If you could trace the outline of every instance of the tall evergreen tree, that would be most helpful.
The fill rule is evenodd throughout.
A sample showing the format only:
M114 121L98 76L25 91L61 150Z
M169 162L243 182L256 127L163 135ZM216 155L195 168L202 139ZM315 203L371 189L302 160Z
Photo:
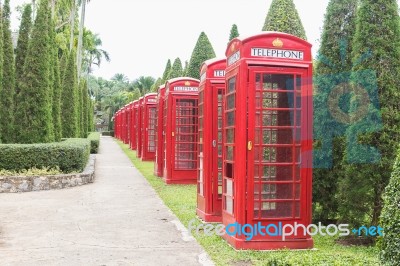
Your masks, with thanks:
M22 76L25 60L27 53L29 41L30 34L32 29L32 8L31 4L27 4L24 8L21 23L19 30L17 46L16 51L16 57L15 61L16 65L15 69L15 73L17 84L20 80ZM15 93L18 94L18 86Z
M164 72L163 71L162 81L165 82L167 81L168 75L171 70L171 61L172 60L168 59Z
M76 59L75 52L73 49L68 57L68 61L62 85L61 113L62 129L62 136L65 138L72 138L79 137L79 123L78 119L79 113L78 114L79 108L78 85L77 82L77 71L75 59Z
M262 31L277 31L286 33L291 34L300 38L306 39L306 34L299 15L293 2L293 0L273 0L270 7L267 15L265 21Z
M340 189L343 196L340 198L343 202L349 221L353 219L360 224L366 222L361 219L367 217L369 224L377 225L383 205L382 194L389 181L391 171L396 155L397 146L400 140L400 115L399 108L400 96L399 92L400 84L399 78L400 74L400 18L398 12L398 5L396 0L361 0L357 15L356 30L352 54L354 66L352 76L354 83L368 93L369 102L361 102L359 93L351 99L351 112L357 115L360 109L367 108L368 112L362 120L353 122L347 130L348 147L346 147L346 159L364 164L352 164L346 167L346 179ZM357 199L362 199L362 205ZM379 122L383 122L379 128Z
M94 101L91 99L89 99L89 105L88 120L89 128L89 132L93 132L95 131L94 114Z
M51 122L52 120L51 95L49 91L50 86L49 81L50 57L48 53L51 50L49 44L49 4L48 0L42 0L39 5L37 16L32 31L32 37L30 39L22 76L19 86L20 91L18 97L18 108L16 111L16 117L18 117L18 123L16 123L17 133L19 143L44 143L54 141Z
M200 68L203 62L216 56L213 48L207 36L204 32L201 32L191 56L188 67L188 70L186 74L189 78L190 77L198 79L200 78Z
M14 51L11 33L10 16L11 15L10 8L10 0L5 0L4 5L2 17L3 23L3 29L2 33L3 39L3 79L2 94L0 98L0 120L2 132L2 142L6 143L10 143L14 142L14 106L15 84L15 72Z
M174 78L181 77L183 73L182 64L180 58L176 58L174 61L173 66L172 64L171 70L168 76L168 80Z
M185 60L184 67L182 73L182 75L186 77L187 76L188 68L188 64L189 64L187 60Z
M78 137L84 138L83 137L84 131L83 126L83 122L84 118L83 116L84 112L83 109L83 101L82 86L81 82L79 82L78 81L77 86L78 108L78 117L77 115L78 123Z
M3 89L2 91L3 85L3 38L0 38L0 95L3 95ZM3 21L4 20L0 19L0 32L1 34L3 31ZM1 144L2 127L1 122L0 125L0 142ZM2 17L2 7L0 4L0 18ZM2 108L1 105L0 103L0 108Z
M229 41L230 41L235 38L239 36L238 28L236 24L233 24L231 29L229 37Z
M329 97L334 88L340 84L348 84L350 79L352 64L352 41L355 31L355 22L357 6L357 0L330 0L327 7L319 51L318 60L315 67L315 79L314 108L314 139L319 140L321 148L314 152L315 157L313 184L313 197L314 203L319 205L316 211L314 211L314 218L319 221L327 222L337 217L338 204L336 195L338 184L344 173L342 162L345 145L344 138L346 126L332 117L327 107ZM346 106L341 106L342 109L347 110ZM326 163L330 165L321 165ZM345 105L344 101L341 105Z
M82 97L82 103L83 101L82 108L82 134L81 134L83 138L86 138L88 134L89 126L88 121L89 123L88 115L89 117L89 102L88 87L87 82L86 80L82 80L80 84Z
M54 137L56 142L61 141L62 135L61 113L61 85L60 68L58 56L55 56L53 62L54 66L53 70L54 74L53 85L53 99L52 112L54 127Z

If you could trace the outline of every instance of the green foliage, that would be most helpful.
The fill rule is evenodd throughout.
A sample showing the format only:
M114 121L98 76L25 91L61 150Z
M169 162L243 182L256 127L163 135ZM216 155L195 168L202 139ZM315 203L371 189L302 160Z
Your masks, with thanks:
M114 137L114 131L103 131L102 134L102 136L109 136Z
M277 31L287 33L298 37L306 40L306 34L300 18L295 6L292 0L273 0L269 9L262 31Z
M46 167L40 168L32 167L34 168L19 170L21 171L15 171L0 169L0 176L37 176L56 175L63 174L59 167L52 168Z
M21 79L23 73L23 69L28 49L29 39L32 28L32 8L31 4L26 4L23 11L21 23L19 30L17 47L16 50L16 57L15 61L16 65L15 70L15 74L17 82ZM18 86L15 93L18 94Z
M89 126L88 124L89 120L88 116L89 112L89 94L86 80L82 80L80 84L81 84L82 101L83 101L82 110L82 135L83 137L87 137L88 135Z
M189 64L187 60L186 60L184 64L184 67L182 72L183 72L182 74L185 78L187 75L188 70L188 66Z
M54 127L54 131L55 141L60 141L62 136L61 112L61 84L60 71L59 60L57 55L53 55L54 57L54 62L53 60L54 65L53 70L54 74L53 85L53 96L52 111Z
M78 136L82 138L84 138L87 136L84 136L83 122L84 118L83 103L83 94L82 89L83 91L82 82L78 82L77 87L78 106L78 118L77 116L78 122Z
M32 36L29 42L28 50L20 83L18 85L20 91L17 98L18 106L15 117L18 117L18 123L16 123L17 143L41 143L52 142L54 138L52 123L52 116L51 97L52 95L50 81L50 56L49 54L51 50L49 38L49 9L47 0L43 0L40 4L32 32Z
M90 152L92 154L97 154L98 152L99 147L100 143L100 136L101 136L99 132L93 132L89 133L89 134L87 138L90 140L90 147L91 145Z
M172 60L168 59L165 69L163 73L162 80L165 83L167 80L169 72L170 74L171 68L171 61Z
M328 161L333 157L333 163L331 167L327 168L315 168L313 172L313 200L315 205L320 207L315 209L313 213L315 221L327 222L336 218L338 210L338 202L336 194L338 190L338 182L343 178L344 172L344 164L343 160L345 145L345 139L339 136L345 136L345 127L332 117L327 107L328 99L335 86L350 79L352 64L352 41L355 31L355 23L357 4L357 0L331 0L328 4L325 16L320 48L318 52L318 60L315 65L314 78L314 139L319 140L323 147L317 147L325 149L320 153L313 152L317 161L321 162ZM326 147L324 144L333 140L332 147ZM352 197L347 198L349 201Z
M384 230L384 235L379 242L379 246L381 250L380 259L384 265L391 265L396 266L400 261L400 222L400 174L400 148L397 153L397 158L395 162L389 183L385 190L383 198L384 202L384 205L380 219L380 225Z
M88 131L94 131L95 127L94 120L94 104L93 100L89 99L88 112Z
M3 83L3 38L0 38L0 95L2 95ZM0 19L0 33L4 32L3 31L3 21L4 20ZM1 123L0 124L0 144L1 142L1 136L2 132ZM2 8L0 4L0 15L2 12ZM1 109L1 105L0 103L0 107Z
M235 38L239 36L239 34L238 29L236 24L233 24L231 29L229 37L229 41L230 41Z
M181 77L183 73L182 64L180 58L177 58L175 59L170 72L169 72L167 80L174 78Z
M81 172L88 162L90 151L90 142L86 139L68 139L61 142L57 142L42 144L0 144L0 169L19 171L35 167L40 168L46 167L51 168L59 167L59 169L65 173L74 171Z
M352 200L348 199L348 204L352 208L349 213L363 212L367 215L371 224L377 225L383 205L382 194L389 181L391 172L396 156L396 149L400 139L400 117L399 106L400 96L399 92L400 84L399 78L400 74L400 35L398 5L397 0L361 0L358 10L355 35L352 54L354 65L352 75L353 82L366 90L369 94L368 117L382 117L382 125L378 125L370 120L365 119L360 122L350 125L347 131L348 136L352 136L351 142L355 142L366 147L375 147L380 153L381 159L378 163L360 164L353 164L346 167L346 176L357 182L347 181L352 185L345 191L340 188ZM347 146L346 157L355 160L369 157L377 152L369 148L362 150L351 149ZM357 109L360 104L355 95L351 100L351 108ZM380 110L377 110L376 104L372 104L374 97L372 93L377 90L377 95L375 100L380 106ZM353 205L354 198L361 199L363 204ZM376 76L371 74L371 70L375 72ZM356 198L354 192L357 192ZM368 211L364 212L366 207Z
M159 77L153 85L151 89L151 92L157 92L160 85L161 86L163 84L162 81L161 77L160 79Z
M76 58L74 50L72 50L68 58L67 67L65 71L65 75L63 81L61 104L61 107L62 135L64 138L79 137L79 124L78 117L80 117L79 108L78 86L77 81L77 77Z
M14 106L15 84L15 72L14 51L11 34L10 15L10 0L5 0L4 5L2 17L3 23L2 33L3 39L3 73L2 88L0 100L0 127L2 132L1 137L3 143L10 143L14 142Z
M189 77L190 77L198 79L200 78L200 68L204 61L215 57L216 56L213 48L207 36L204 32L201 32L191 56L191 58L189 62L187 73L184 73Z

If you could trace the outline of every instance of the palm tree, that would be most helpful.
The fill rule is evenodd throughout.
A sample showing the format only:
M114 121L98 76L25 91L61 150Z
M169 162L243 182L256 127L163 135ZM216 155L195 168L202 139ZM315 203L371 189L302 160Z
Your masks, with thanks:
M116 74L110 79L116 83L128 83L129 81L128 77L125 74L119 73Z
M84 54L83 61L84 67L87 71L87 75L88 74L92 73L92 66L95 65L99 67L101 63L103 58L108 62L110 61L110 57L107 51L104 50L100 48L102 44L102 40L99 38L98 34L94 34L88 30L84 29L84 36L83 40Z
M77 54L77 70L78 76L79 78L81 74L82 60L82 55L83 53L82 48L83 40L84 24L85 20L86 4L91 1L89 0L80 0L80 3L82 7L81 14L81 16L79 28L78 45Z
M140 91L141 95L143 95L150 91L151 89L151 88L155 82L155 80L153 77L149 76L145 77L146 76L142 76L140 77L134 81L134 85L133 83L134 88L138 88Z

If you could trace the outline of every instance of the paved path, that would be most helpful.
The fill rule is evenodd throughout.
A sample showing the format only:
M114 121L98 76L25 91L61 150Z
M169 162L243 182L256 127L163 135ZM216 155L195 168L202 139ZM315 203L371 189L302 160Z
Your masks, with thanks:
M175 224L178 220L162 202L154 191L132 164L116 143L110 137L102 137L100 148L96 161L96 178L95 183L80 187L54 191L33 192L18 194L0 194L0 265L99 265L158 265L201 265L200 261L205 257L204 251L195 240L183 240L182 235Z

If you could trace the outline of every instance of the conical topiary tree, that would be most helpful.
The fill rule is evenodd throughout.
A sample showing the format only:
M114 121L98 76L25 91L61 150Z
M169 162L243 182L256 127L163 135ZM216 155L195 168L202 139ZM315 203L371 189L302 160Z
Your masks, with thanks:
M3 39L3 76L2 93L0 99L0 121L1 125L0 127L2 131L1 137L3 143L10 143L14 142L14 106L15 84L15 73L14 50L12 41L10 19L11 12L10 11L10 0L5 0L4 5L2 17L3 23L3 29L2 33Z
M1 96L3 92L2 88L3 80L3 38L0 38L0 94ZM0 32L1 34L3 31L3 21L4 20L0 19ZM1 123L0 124L0 144L1 142L1 136L2 132ZM2 7L0 4L0 18L2 17ZM0 107L1 109L1 105L0 103Z
M18 123L16 123L16 129L17 141L20 143L44 143L54 141L51 120L52 122L51 94L49 91L50 86L49 81L50 58L49 53L50 49L49 42L49 4L48 0L42 0L39 5L36 19L32 31L32 36L29 42L28 50L22 74L21 81L18 85L20 91L17 98L18 102L18 108L16 111L16 116L18 119Z
M347 196L346 206L348 210L346 218L351 221L353 219L363 224L368 223L374 225L378 224L383 205L382 196L384 189L388 184L396 156L396 151L400 138L399 132L400 128L400 115L399 108L400 96L399 92L400 84L400 37L400 18L398 12L398 4L396 0L361 0L358 9L355 36L353 46L353 62L352 81L364 91L368 92L368 102L362 102L360 93L352 98L350 111L356 115L361 111L355 111L367 107L368 109L362 120L352 123L347 130L347 136L346 159L356 163L346 166L346 177L348 186L342 188ZM369 217L367 221L360 220L365 217ZM361 202L353 199L362 199Z
M319 205L318 209L314 211L314 219L322 222L326 222L331 219L335 219L337 215L338 203L336 194L339 181L343 175L343 167L342 163L345 145L343 138L345 134L346 126L332 117L327 107L328 100L331 93L335 87L342 83L349 83L352 66L352 41L355 31L355 22L357 6L357 0L331 0L328 4L325 16L321 41L314 73L315 77L314 82L315 91L314 96L314 139L318 140L321 144L320 149L316 149L314 153L315 158L314 162L313 181L313 197L314 203ZM341 106L342 109L346 110L346 106Z
M80 83L82 96L82 103L83 101L82 108L82 137L85 138L88 136L89 125L88 125L89 101L88 89L87 82L86 80L82 80Z
M189 64L187 60L185 60L184 67L182 73L182 75L186 77L187 76L188 68L188 64Z
M177 58L175 59L170 72L167 79L169 80L170 79L174 78L181 77L183 73L182 64L180 58Z
M239 36L239 34L238 29L236 24L233 24L231 29L229 37L229 41L230 41L235 38Z
M295 6L292 0L273 0L270 7L267 15L265 21L262 31L277 31L286 33L291 34L298 37L306 40L306 34L300 18Z
M184 73L189 77L190 77L198 79L200 78L200 68L204 61L216 57L215 52L207 36L204 32L201 32L191 56L191 58L189 62L187 73Z
M384 206L382 212L379 225L384 229L384 236L379 239L378 245L381 251L380 256L381 261L383 265L388 265L397 266L400 260L400 237L399 239L400 231L400 188L400 153L398 153L396 161L394 165L389 184L386 188L383 198L384 202Z
M79 112L78 114L79 108L78 85L77 82L77 71L75 59L76 59L75 52L73 49L68 57L67 68L66 67L62 87L61 111L62 131L62 136L65 138L72 138L79 137L79 124L78 120Z
M168 59L164 72L163 71L162 81L165 82L167 81L168 75L170 73L171 69L171 61L172 60Z
M27 4L24 9L19 30L17 46L16 51L16 57L15 62L16 64L15 69L15 73L17 84L21 78L23 71L23 69L28 48L30 34L32 29L32 8L31 4ZM16 88L16 94L18 94L18 85Z

